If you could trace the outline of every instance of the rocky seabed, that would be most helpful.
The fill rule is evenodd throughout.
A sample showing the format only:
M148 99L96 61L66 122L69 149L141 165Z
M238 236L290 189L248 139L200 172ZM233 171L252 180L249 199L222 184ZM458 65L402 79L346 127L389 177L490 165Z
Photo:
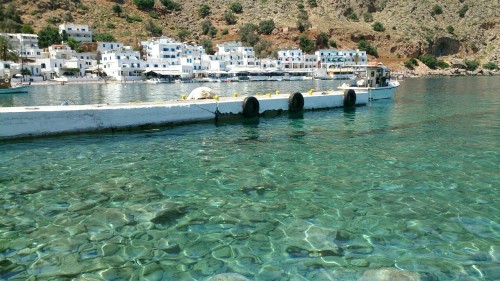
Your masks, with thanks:
M348 199L345 206L338 206L340 214L327 214L314 207L291 208L286 203L274 204L261 203L251 199L210 197L209 193L187 198L190 203L173 200L166 202L157 200L163 197L162 192L134 190L135 183L125 179L111 179L108 183L85 196L86 200L79 200L86 191L59 189L63 197L47 198L43 204L29 200L51 190L48 186L31 187L19 185L10 188L1 202L4 206L0 211L0 280L69 280L80 281L103 280L291 280L395 280L476 280L474 265L500 257L500 246L492 246L490 253L475 253L472 248L470 255L450 251L450 260L436 261L435 257L415 262L413 250L401 248L396 255L387 255L405 239L411 240L428 233L429 229L419 229L418 225L408 224L409 233L400 233L397 238L374 234L366 237L364 227L372 228L383 222L373 221L371 226L359 225L359 234L342 230L347 225L356 223L356 210L349 207ZM257 194L263 196L263 202L275 196L266 185L253 188L244 188L239 191L248 195ZM460 233L461 229L447 229L443 225L442 239L451 239ZM331 227L320 227L313 222L322 221L323 226L331 215ZM444 251L445 249L433 247L430 240L427 251ZM494 275L495 268L485 269ZM130 198L134 203L124 205Z

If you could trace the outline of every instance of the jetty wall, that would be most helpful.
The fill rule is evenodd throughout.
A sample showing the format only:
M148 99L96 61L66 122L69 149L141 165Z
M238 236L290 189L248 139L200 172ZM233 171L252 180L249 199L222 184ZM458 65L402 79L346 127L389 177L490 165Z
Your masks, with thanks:
M184 100L148 103L135 103L110 105L106 104L88 105L15 107L0 108L0 139L6 139L70 133L89 132L130 128L148 126L159 126L163 125L193 123L201 121L215 120L216 116L224 116L241 115L244 97L224 97L217 100ZM336 108L343 107L343 92L337 91L333 92L325 92L303 93L304 101L304 110ZM288 94L267 96L257 96L259 103L259 114L271 111L288 111ZM368 93L356 93L356 105L365 105L368 101Z

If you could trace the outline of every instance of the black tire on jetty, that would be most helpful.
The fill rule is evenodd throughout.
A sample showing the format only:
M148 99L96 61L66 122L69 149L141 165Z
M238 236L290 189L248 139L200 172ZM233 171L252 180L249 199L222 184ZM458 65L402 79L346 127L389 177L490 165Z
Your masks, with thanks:
M355 106L356 102L356 94L354 90L353 89L349 89L350 90L346 90L348 91L344 93L344 97L343 102L344 107L350 107Z
M245 98L242 103L242 113L245 118L253 118L257 116L258 116L260 107L258 99L255 97L251 96Z
M303 95L299 92L297 92L290 95L288 101L288 108L289 112L293 113L297 113L303 110L304 104L304 99Z

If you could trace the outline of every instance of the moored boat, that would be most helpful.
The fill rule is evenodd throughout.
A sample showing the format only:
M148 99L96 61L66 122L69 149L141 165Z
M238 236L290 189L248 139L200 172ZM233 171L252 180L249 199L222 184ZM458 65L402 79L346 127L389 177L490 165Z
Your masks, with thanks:
M354 68L350 67L340 67L336 68L331 68L327 69L327 76L334 80L352 80L356 78L356 76Z
M23 93L27 93L28 91L30 86L29 85L21 84L12 86L11 83L10 79L5 79L0 82L0 94L4 94Z
M386 99L390 99L393 95L399 85L399 82L391 80L390 69L380 63L373 65L362 66L366 68L363 74L356 79L346 82L340 85L337 89L343 90L347 90L352 89L356 91L368 91L370 100Z

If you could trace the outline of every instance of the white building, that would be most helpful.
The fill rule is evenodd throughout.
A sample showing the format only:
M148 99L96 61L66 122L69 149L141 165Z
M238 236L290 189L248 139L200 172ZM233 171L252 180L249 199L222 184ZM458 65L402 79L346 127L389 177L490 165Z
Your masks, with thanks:
M154 63L165 63L170 66L171 65L180 65L180 58L182 54L183 43L174 40L170 38L164 37L160 38L155 38L151 40L141 42L141 46L143 46L143 50L145 55L146 61Z
M121 49L124 45L123 43L115 42L97 42L97 52L103 53L106 51L112 51Z
M305 61L303 52L299 49L293 49L289 50L282 50L278 51L278 59L281 63L281 64L283 70L296 69L300 69L304 68L304 65Z
M64 71L63 70L65 67L66 60L61 58L41 58L43 59L38 59L36 60L36 64L40 65L40 69L41 75L42 76L47 80L54 79L52 78L63 76Z
M104 54L103 52L101 61L102 65L102 69L108 77L112 77L114 80L123 82L128 81L134 81L141 80L141 75L145 68L145 62L140 59L140 52L131 50L133 49L129 46L124 46L120 50L112 51L106 51Z
M30 59L42 58L43 56L42 50L38 46L38 35L34 34L14 33L0 33L0 36L6 37L9 41L13 48L16 50L20 57Z
M368 61L366 51L354 50L348 50L326 49L322 49L315 52L318 59L318 68L322 68L326 69L333 68L339 68L347 66L366 65Z
M64 24L59 25L59 32L62 36L65 32L66 33L68 37L73 39L78 42L92 42L92 32L89 28L88 25L79 24L67 23L62 23Z
M49 58L56 59L71 59L76 53L76 51L72 50L71 47L65 44L56 44L49 46L48 50L49 52Z
M227 71L228 70L239 67L254 67L258 64L256 62L255 53L253 47L243 46L241 42L228 42L221 44L217 44L217 51L215 54L217 59L219 59L223 62L220 64L225 65Z

